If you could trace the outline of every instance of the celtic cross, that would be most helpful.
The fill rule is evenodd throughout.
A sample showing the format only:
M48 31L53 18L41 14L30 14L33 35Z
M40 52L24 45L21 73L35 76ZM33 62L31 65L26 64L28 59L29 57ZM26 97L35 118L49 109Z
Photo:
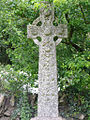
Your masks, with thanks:
M59 118L58 115L58 95L57 78L57 70L56 53L56 46L61 42L62 38L66 38L67 36L67 26L62 24L57 25L59 26L55 26L53 25L54 17L54 12L49 3L47 9L42 8L40 11L40 17L37 18L32 24L27 26L27 31L28 35L27 36L28 38L32 38L34 41L39 47L39 63L38 78L39 82L38 89L39 90L38 97L38 117L37 117L31 120L61 120L60 116ZM54 37L55 37L59 38L55 41L54 42ZM38 40L38 37L41 37L41 41ZM41 23L41 24L39 27L39 23Z

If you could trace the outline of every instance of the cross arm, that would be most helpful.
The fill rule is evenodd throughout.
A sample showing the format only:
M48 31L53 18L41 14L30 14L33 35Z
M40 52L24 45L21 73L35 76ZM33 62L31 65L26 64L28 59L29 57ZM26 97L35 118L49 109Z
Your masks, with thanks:
M32 25L37 25L41 20L41 18L39 16L37 19L33 21Z
M37 37L40 36L39 31L40 31L40 27L37 27L39 26L29 24L27 27L27 38L29 38L33 39L34 43L38 45L39 45L40 42L37 40Z
M34 43L38 45L40 45L40 43L37 39L33 39Z
M59 39L55 42L56 46L62 41L62 38L57 38Z
M62 38L67 38L67 25L61 24L57 25L59 26L54 26L54 36L57 36L58 40L57 38L56 45L58 45L62 40Z

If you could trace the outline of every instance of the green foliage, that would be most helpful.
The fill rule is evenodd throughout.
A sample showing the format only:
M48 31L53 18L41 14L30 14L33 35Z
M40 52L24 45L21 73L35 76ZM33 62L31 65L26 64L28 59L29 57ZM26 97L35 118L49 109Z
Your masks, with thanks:
M30 120L31 117L32 115L31 115L31 109L28 101L28 95L27 92L25 91L21 95L21 96L19 96L19 103L17 104L17 108L15 110L12 115L12 113L11 120L15 120L17 118L18 114L21 120ZM20 114L20 115L19 114Z
M38 49L34 44L32 40L28 39L27 38L27 25L33 21L38 15L38 11L37 11L33 9L33 5L28 1L16 1L18 0L10 1L6 2L8 0L2 0L4 1L0 1L0 10L1 8L0 15L1 13L0 22L0 26L3 26L1 27L0 28L0 40L2 44L7 46L7 48L6 50L9 57L13 65L18 70L20 69L25 71L29 71L33 73L34 72L33 76L31 77L35 78L35 74L37 74L37 72L34 68L38 69L37 68L38 60L38 53L37 49ZM4 4L5 3L5 6ZM31 48L33 49L30 49Z
M16 96L14 97L17 98L18 102L17 100L17 107L11 117L11 120L15 120L18 115L20 115L18 116L22 119L20 120L27 120L25 119L29 120L31 117L31 108L29 104L28 97L28 83L30 88L30 82L32 85L31 80L30 76L32 75L25 72L17 70L19 71L15 71L13 68L12 69L10 65L5 66L1 65L0 68L0 92L4 92L4 94Z
M89 52L87 51L86 50L84 54L77 54L79 55L73 54L73 55L71 59L69 59L61 64L61 68L64 69L61 71L64 71L64 76L61 78L60 79L61 85L60 83L61 87L63 86L65 88L69 86L72 85L77 85L77 89L81 91L81 90L86 89L90 90L88 89L90 89L89 79L90 77L89 72L90 62L88 60L89 56ZM86 54L87 52L87 56ZM66 84L66 87L65 86Z
M20 94L20 92L21 94L24 89L23 86L28 84L29 83L30 85L31 81L31 73L28 74L28 73L21 71L17 70L19 71L15 71L13 68L12 69L10 65L6 65L8 66L0 66L0 71L1 69L0 74L0 80L3 92L6 92L6 90L8 94L8 91L11 95L12 94L16 96Z
M25 92L21 95L23 96L22 99L22 103L20 115L21 120L27 120L25 119L30 120L31 115L30 110L30 105L28 104L27 93Z
M57 25L60 23L67 24L68 28L68 38L62 40L62 43L57 46L57 54L58 76L58 85L60 88L61 92L66 92L67 90L67 96L71 96L71 98L68 97L68 101L69 100L74 104L69 104L75 109L74 102L78 103L79 99L81 102L80 109L77 111L81 111L80 110L84 112L88 115L89 97L85 95L89 93L90 87L90 81L89 83L90 73L89 71L90 67L90 54L89 50L90 30L90 17L89 13L90 13L89 7L90 9L90 4L88 0L44 0L46 1L53 2L54 6L55 14L55 19L54 24ZM8 66L9 68L6 67L2 68L1 66L0 71L5 68L5 69L8 73L8 75L3 77L8 79L9 83L7 85L3 83L4 90L8 90L14 93L17 91L18 94L18 89L25 84L29 82L33 84L34 84L35 79L37 79L38 69L38 60L39 52L38 48L31 39L27 39L27 25L32 23L39 15L39 11L38 6L42 4L38 3L43 0L12 0L14 1L6 0L1 0L0 3L0 61L5 64L9 63L13 64L11 65L14 69L14 71L10 71L10 67ZM29 79L24 75L20 75L19 72L21 71L25 72L28 74L32 73ZM23 120L26 115L27 114L22 112L21 116ZM24 104L22 110L23 111L25 111ZM10 61L8 63L7 60L9 57ZM15 78L19 79L16 82Z

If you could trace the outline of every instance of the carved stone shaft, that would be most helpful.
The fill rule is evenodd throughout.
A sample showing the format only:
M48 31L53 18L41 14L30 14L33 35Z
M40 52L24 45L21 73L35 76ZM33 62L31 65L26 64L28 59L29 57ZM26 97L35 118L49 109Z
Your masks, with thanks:
M38 104L38 117L37 117L31 120L63 120L59 117L58 116L58 96L57 79L57 71L56 54L56 46L60 43L62 39L60 38L66 38L67 36L67 26L65 25L59 24L61 25L55 26L53 25L54 17L54 12L50 6L49 4L48 7L48 11L45 9L41 9L40 17L35 20L32 25L28 25L27 28L28 35L27 36L28 38L32 38L37 45L39 45L39 68L38 75L39 83ZM40 43L37 39L37 38L39 35L42 39ZM56 42L53 40L56 35L58 39ZM41 26L37 26L37 25L40 21L42 24Z
M39 80L39 85L38 102L38 116L45 117L45 116L48 117L58 117L58 98L57 81L57 74L56 55L56 51L55 47L56 49L55 43L52 39L52 37L48 36L46 37L44 37L43 40L40 45L39 50L39 78L38 76Z

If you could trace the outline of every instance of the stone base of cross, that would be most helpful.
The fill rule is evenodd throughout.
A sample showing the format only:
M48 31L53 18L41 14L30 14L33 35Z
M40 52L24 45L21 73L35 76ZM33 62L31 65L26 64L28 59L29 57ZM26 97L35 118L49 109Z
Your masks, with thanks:
M33 120L67 120L61 117L54 118L50 117L37 117L35 118L30 119Z
M59 26L55 26L53 25L54 17L54 12L52 8L49 4L46 9L41 9L40 17L37 18L32 24L27 26L27 31L28 35L27 36L28 38L32 38L36 45L37 44L39 47L39 63L38 78L39 82L38 87L38 117L30 119L33 120L64 120L60 117L58 117L58 94L57 77L57 70L56 53L56 46L61 42L62 38L66 38L67 36L67 26L62 24L57 25ZM41 37L41 41L38 41L38 37ZM55 42L54 39L56 36L57 40ZM41 23L40 27L39 24L39 23Z

